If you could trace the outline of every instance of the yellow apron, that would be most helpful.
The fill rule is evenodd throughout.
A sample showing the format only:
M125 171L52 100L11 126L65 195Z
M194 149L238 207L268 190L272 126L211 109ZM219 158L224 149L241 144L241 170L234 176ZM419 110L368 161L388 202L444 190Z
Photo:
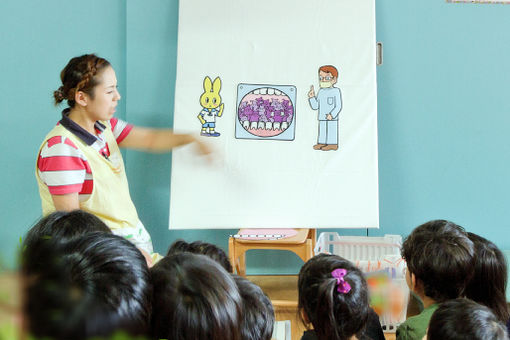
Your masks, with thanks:
M113 233L124 237L140 248L151 254L153 250L151 239L145 228L138 217L136 209L130 197L128 185L124 167L123 158L111 129L109 122L101 121L106 127L103 133L110 151L109 160L102 156L96 149L86 144L79 138L60 124L56 126L45 138L40 148L39 153L47 140L55 136L62 136L70 139L85 156L91 168L93 177L93 191L88 199L80 203L80 209L93 214L101 219L111 229ZM43 216L48 215L56 210L51 195L47 186L40 178L36 167L36 175L42 204Z

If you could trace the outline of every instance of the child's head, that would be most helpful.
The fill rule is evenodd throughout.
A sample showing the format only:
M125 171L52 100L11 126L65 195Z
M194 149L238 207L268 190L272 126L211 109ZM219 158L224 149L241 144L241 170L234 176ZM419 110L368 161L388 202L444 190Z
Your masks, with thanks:
M494 314L490 309L471 300L460 298L442 303L431 317L427 333L427 340L504 340L508 339L506 327Z
M178 239L172 243L167 252L166 256L170 256L186 252L190 252L189 249L191 244L181 239Z
M264 293L261 288L246 278L235 275L233 277L236 283L243 301L243 318L241 326L242 340L270 340L272 335L275 317L273 306L269 298Z
M86 339L96 336L108 336L119 330L135 335L148 333L151 309L151 287L149 279L149 271L144 258L135 246L123 238L115 235L101 232L95 232L67 242L62 242L55 238L39 238L27 245L22 254L22 271L24 282L23 297L23 311L31 334L39 338L45 337L57 340L70 339Z
M151 274L154 288L153 301L152 328L152 336L157 339L206 340L240 340L240 326L242 317L242 300L235 282L229 273L224 270L220 265L206 256L185 252L162 258L151 270Z
M368 319L369 307L367 285L364 277L360 270L347 260L335 255L319 254L312 258L301 268L298 281L299 301L299 309L306 322L311 322L319 340L327 339L340 340L347 339L362 332Z
M40 238L55 238L62 242L66 242L77 238L92 232L100 232L111 233L110 229L96 216L81 210L75 210L70 212L58 211L50 214L42 219L29 230L24 240L24 244L27 245Z
M181 239L179 239L172 244L167 252L167 256L169 256L180 253L187 252L205 255L212 259L218 263L226 270L230 273L232 273L233 269L229 259L225 252L220 248L213 244L200 241L196 241L189 243Z
M506 323L509 320L510 316L506 301L507 271L507 263L504 255L495 244L482 237L472 233L467 233L475 248L475 263L473 269L473 276L466 286L465 293L466 297L484 305L492 309L492 310L501 321Z
M408 281L411 289L437 302L457 298L463 293L466 284L472 274L472 270L474 251L474 246L465 233L463 228L451 222L443 220L434 220L419 226L405 239L401 249L402 257L407 261Z

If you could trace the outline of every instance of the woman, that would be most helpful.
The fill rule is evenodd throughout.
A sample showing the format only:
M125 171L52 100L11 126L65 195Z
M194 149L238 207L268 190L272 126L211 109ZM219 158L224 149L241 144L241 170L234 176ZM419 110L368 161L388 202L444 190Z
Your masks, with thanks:
M54 94L56 106L66 99L69 107L63 110L61 120L44 139L39 151L36 173L44 216L56 210L67 211L81 209L96 215L106 223L113 233L127 238L146 254L153 252L151 239L139 218L130 196L122 156L118 147L147 150L155 152L168 151L175 147L195 142L200 154L209 154L209 148L189 134L176 134L166 128L158 130L133 126L113 117L118 103L121 97L117 89L117 80L114 70L108 61L92 54L72 58L60 74L62 85Z

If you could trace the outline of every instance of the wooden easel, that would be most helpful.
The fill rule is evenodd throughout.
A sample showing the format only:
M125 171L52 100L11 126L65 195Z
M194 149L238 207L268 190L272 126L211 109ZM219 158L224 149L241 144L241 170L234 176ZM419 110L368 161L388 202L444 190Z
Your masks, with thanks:
M316 241L316 229L295 229L298 231L297 235L292 237L273 240L254 240L240 239L232 237L229 238L229 257L232 264L238 275L246 276L246 251L253 249L267 249L286 250L291 251L298 255L304 262L306 262L313 257L313 251ZM268 229L269 234L271 229Z

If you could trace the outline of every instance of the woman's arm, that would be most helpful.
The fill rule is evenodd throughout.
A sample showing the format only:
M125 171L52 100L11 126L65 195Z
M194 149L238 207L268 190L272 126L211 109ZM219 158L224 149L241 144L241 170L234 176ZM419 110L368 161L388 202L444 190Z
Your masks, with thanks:
M80 209L79 203L78 194L77 192L73 193L60 195L52 195L53 202L55 207L57 211L71 211L75 210Z
M208 155L211 151L210 148L204 143L190 134L176 134L170 129L156 129L139 127L135 126L119 145L120 147L156 152L166 152L176 147L192 143L196 145L200 154Z

